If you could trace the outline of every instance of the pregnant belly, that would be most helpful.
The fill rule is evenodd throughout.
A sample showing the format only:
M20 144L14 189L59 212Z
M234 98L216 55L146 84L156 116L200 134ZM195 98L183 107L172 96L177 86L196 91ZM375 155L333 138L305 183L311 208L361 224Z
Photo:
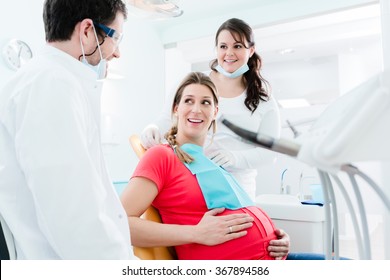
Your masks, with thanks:
M268 255L267 248L270 240L276 239L276 236L274 232L275 227L271 219L260 209L256 207L248 207L236 210L226 210L221 215L226 215L238 213L247 213L254 218L253 226L247 230L248 234L243 237L236 239L214 246L209 246L197 244L189 244L176 247L177 254L179 259L186 259L199 260L201 259L218 260L228 259L235 260L266 259L274 259Z

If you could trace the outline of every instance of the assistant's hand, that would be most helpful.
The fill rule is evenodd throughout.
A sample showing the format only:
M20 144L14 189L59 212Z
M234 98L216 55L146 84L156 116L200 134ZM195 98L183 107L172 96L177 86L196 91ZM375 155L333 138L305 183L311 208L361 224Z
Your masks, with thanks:
M159 129L156 125L152 124L151 124L147 126L146 126L142 132L140 138L142 146L146 149L148 149L152 147L161 143L161 135Z
M209 158L216 164L224 168L235 165L236 159L235 161L235 157L233 153L227 150L217 150L208 155Z
M268 249L270 256L275 257L275 259L279 260L284 259L286 258L289 252L290 248L290 238L288 234L282 230L280 229L275 229L275 233L278 239L276 240L271 240L267 249Z
M221 213L226 209L222 208L217 208L206 212L201 220L195 227L195 243L211 246L220 244L230 240L236 239L245 236L248 232L244 229L250 228L253 224L253 219L250 215L246 214L234 214L222 216L215 216L220 213Z

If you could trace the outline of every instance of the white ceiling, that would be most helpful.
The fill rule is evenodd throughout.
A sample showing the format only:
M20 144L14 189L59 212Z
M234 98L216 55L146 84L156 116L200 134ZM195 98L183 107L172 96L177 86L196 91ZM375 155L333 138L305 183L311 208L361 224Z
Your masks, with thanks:
M168 44L180 41L212 35L222 22L231 17L237 17L242 19L249 23L252 27L263 27L292 21L316 15L326 14L332 11L338 11L347 9L353 7L357 7L380 2L377 0L329 0L325 1L301 0L161 0L162 2L167 1L177 2L184 12L182 16L163 20L154 20L150 16L148 20L160 35L163 44ZM130 13L135 10L129 6ZM143 0L152 2L158 0Z
M365 47L369 44L376 44L380 43L380 10L378 4L374 4L356 8L298 20L254 29L257 51L269 62L276 62L303 59L336 55L343 52L350 52ZM215 55L214 50L211 46L214 46L214 35L192 40L184 41L177 44L184 54L188 61L194 61L207 60ZM292 50L290 52L283 55L282 51ZM196 44L196 48L192 47Z
M249 23L254 29L257 49L268 62L274 62L332 55L341 52L349 51L380 40L380 14L379 1L367 0L330 0L324 1L302 0L175 0L184 11L181 17L160 20L150 17L136 20L142 20L152 26L160 36L162 44L167 47L176 46L180 48L187 61L194 63L210 60L214 55L214 34L222 22L231 17L238 17ZM281 55L280 51L293 48L293 52L287 55ZM129 6L130 15L135 11Z

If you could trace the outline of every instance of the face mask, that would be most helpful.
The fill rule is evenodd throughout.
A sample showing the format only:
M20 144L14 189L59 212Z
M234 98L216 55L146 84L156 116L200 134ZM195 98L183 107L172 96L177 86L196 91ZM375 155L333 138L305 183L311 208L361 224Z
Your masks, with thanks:
M94 25L93 28L98 49L100 56L100 60L98 64L96 65L90 65L86 58L82 42L81 41L81 34L80 37L80 41L82 52L83 59L80 61L94 71L97 75L97 80L100 80L105 79L106 75L106 71L107 67L106 68L107 63L106 59L103 59L102 54L96 32Z
M97 80L100 80L105 79L106 75L106 68L107 62L105 59L101 59L100 62L96 65L90 65L84 56L81 61L83 64L87 66L95 72L96 72L97 76Z
M242 66L232 73L230 73L228 72L219 65L215 68L218 72L229 78L236 78L242 75L249 70L249 68L247 64L242 65Z

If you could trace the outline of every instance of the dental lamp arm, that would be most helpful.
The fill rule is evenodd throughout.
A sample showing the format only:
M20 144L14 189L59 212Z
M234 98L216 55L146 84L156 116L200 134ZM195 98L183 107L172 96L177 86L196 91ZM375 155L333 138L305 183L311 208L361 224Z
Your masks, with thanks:
M231 167L243 169L255 169L262 165L272 163L276 156L274 152L255 146L251 143L253 145L243 145L239 147L239 149L223 149L216 150L211 153L206 152L206 155L218 165L224 168ZM280 116L279 110L276 102L274 99L270 99L261 109L256 111L254 117L259 119L259 124L256 131L261 131L266 134L275 138L279 138L281 133ZM230 111L233 109L225 109L225 111ZM218 119L222 117L223 119L223 114Z
M221 122L225 125L235 133L244 139L261 147L277 152L291 156L295 157L299 154L300 145L292 141L283 139L277 139L264 134L259 133L255 133L242 128L221 117Z

